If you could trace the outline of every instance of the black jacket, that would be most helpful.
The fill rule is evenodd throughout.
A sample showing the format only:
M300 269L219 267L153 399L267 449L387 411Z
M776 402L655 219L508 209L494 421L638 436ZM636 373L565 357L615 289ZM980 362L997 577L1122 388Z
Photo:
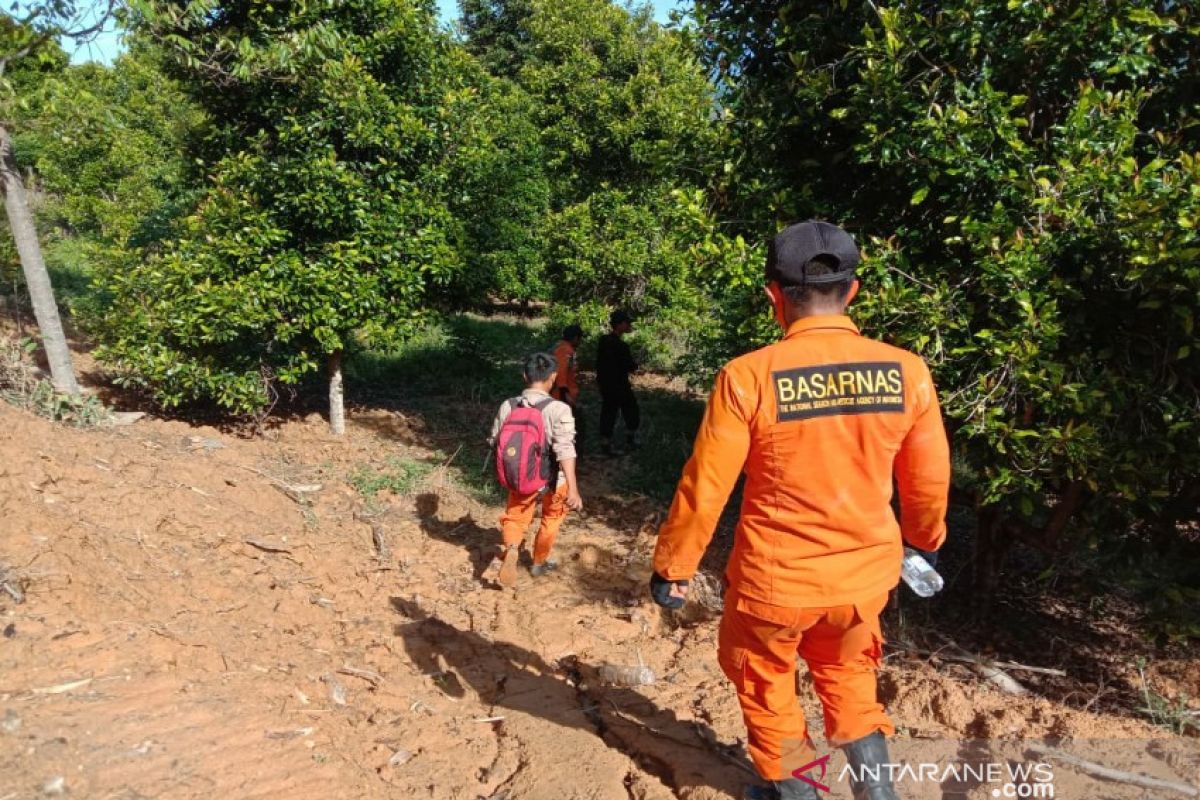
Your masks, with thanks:
M613 332L602 336L599 342L596 369L597 382L601 392L607 393L630 390L631 386L629 375L639 369L629 346L621 337Z

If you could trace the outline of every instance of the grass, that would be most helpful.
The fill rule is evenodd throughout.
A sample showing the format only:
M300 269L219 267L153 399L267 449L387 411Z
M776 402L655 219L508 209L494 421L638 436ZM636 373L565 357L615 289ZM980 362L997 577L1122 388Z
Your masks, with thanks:
M670 502L686 462L690 456L694 439L704 411L704 402L699 398L663 389L636 390L641 410L642 422L640 434L642 444L640 449L625 458L621 469L614 482L616 488L623 492L641 494L665 504ZM590 429L598 431L599 398L595 399L596 416ZM619 422L614 438L619 442L623 432Z
M552 348L556 339L542 326L512 317L485 317L462 315L433 322L401 348L390 352L361 352L349 360L346 367L347 395L365 400L365 404L392 409L421 421L416 443L439 454L449 480L478 502L498 503L504 497L486 461L489 451L486 442L493 413L503 400L518 395L523 387L520 364L527 353Z
M360 467L352 472L348 479L349 484L368 500L374 499L380 492L386 490L401 496L412 494L433 470L434 466L427 462L396 457L391 457L386 460L384 468Z
M520 364L527 353L552 350L558 335L545 324L507 316L486 317L462 315L435 322L396 351L360 353L348 361L346 372L348 396L362 399L369 405L387 407L421 420L423 445L452 460L446 470L451 480L480 502L499 502L503 495L486 460L489 454L486 440L495 410L503 400L518 395L523 387ZM666 503L671 498L704 410L700 398L667 389L638 390L642 413L642 449L616 462L612 487L620 492L641 494ZM598 452L600 400L594 388L585 386L580 409L587 431L586 452ZM618 423L616 437L623 439L622 423Z
M1145 658L1138 658L1136 665L1140 681L1142 700L1141 713L1155 725L1166 729L1177 735L1185 736L1190 728L1200 732L1200 720L1189 707L1189 696L1185 693L1181 693L1173 700L1166 698L1151 688L1147 679L1146 670L1147 663Z

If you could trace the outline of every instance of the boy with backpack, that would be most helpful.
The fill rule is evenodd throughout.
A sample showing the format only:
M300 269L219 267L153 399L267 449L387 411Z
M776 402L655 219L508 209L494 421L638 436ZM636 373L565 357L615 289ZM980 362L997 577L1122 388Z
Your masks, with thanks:
M549 557L552 546L568 509L579 510L583 506L576 482L575 422L569 405L549 396L556 378L557 366L555 356L544 353L535 353L524 359L523 371L526 388L518 397L505 401L500 407L493 422L489 444L494 447L498 481L509 491L506 509L500 520L503 548L499 582L507 588L516 584L518 549L539 504L543 512L534 546L532 576L540 577L558 566Z

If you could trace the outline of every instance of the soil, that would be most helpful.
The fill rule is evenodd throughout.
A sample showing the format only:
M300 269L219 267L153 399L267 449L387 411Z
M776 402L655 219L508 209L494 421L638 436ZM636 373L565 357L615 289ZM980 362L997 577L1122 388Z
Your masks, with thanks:
M395 412L352 414L345 440L334 440L319 416L287 421L264 437L245 439L221 430L150 417L127 427L76 431L0 405L0 563L12 592L0 597L0 799L11 800L66 794L82 798L480 798L698 799L739 798L749 776L740 711L714 657L720 586L711 573L698 580L697 598L680 616L661 612L646 600L644 589L660 507L595 488L587 512L569 517L556 549L560 571L536 580L523 570L516 592L502 591L495 582L496 507L474 501L436 469L411 496L382 495L370 506L346 481L355 468L420 448L406 434L415 423ZM1091 760L1182 784L1200 782L1197 742L1124 715L1082 711L1034 694L1015 698L951 662L896 654L885 661L879 688L898 726L897 752L942 740L1024 741L1049 737L1065 747L1103 739L1121 746L1091 746ZM1056 797L1167 797L1184 795L1092 781L1063 765ZM1199 691L1196 662L1158 663L1149 673L1164 695ZM600 679L601 666L645 664L656 674L651 686L616 686ZM992 797L990 787L976 783L952 791L913 789L911 797ZM818 734L821 713L802 674L806 713Z

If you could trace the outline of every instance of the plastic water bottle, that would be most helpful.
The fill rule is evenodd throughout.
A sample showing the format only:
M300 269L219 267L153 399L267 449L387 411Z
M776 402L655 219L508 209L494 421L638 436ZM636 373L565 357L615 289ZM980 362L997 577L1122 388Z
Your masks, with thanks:
M925 598L930 597L942 589L944 585L943 579L916 550L905 546L901 572L904 582L919 596Z
M606 683L621 686L645 686L654 685L656 678L654 672L650 667L643 665L622 665L607 663L599 667L599 677Z

